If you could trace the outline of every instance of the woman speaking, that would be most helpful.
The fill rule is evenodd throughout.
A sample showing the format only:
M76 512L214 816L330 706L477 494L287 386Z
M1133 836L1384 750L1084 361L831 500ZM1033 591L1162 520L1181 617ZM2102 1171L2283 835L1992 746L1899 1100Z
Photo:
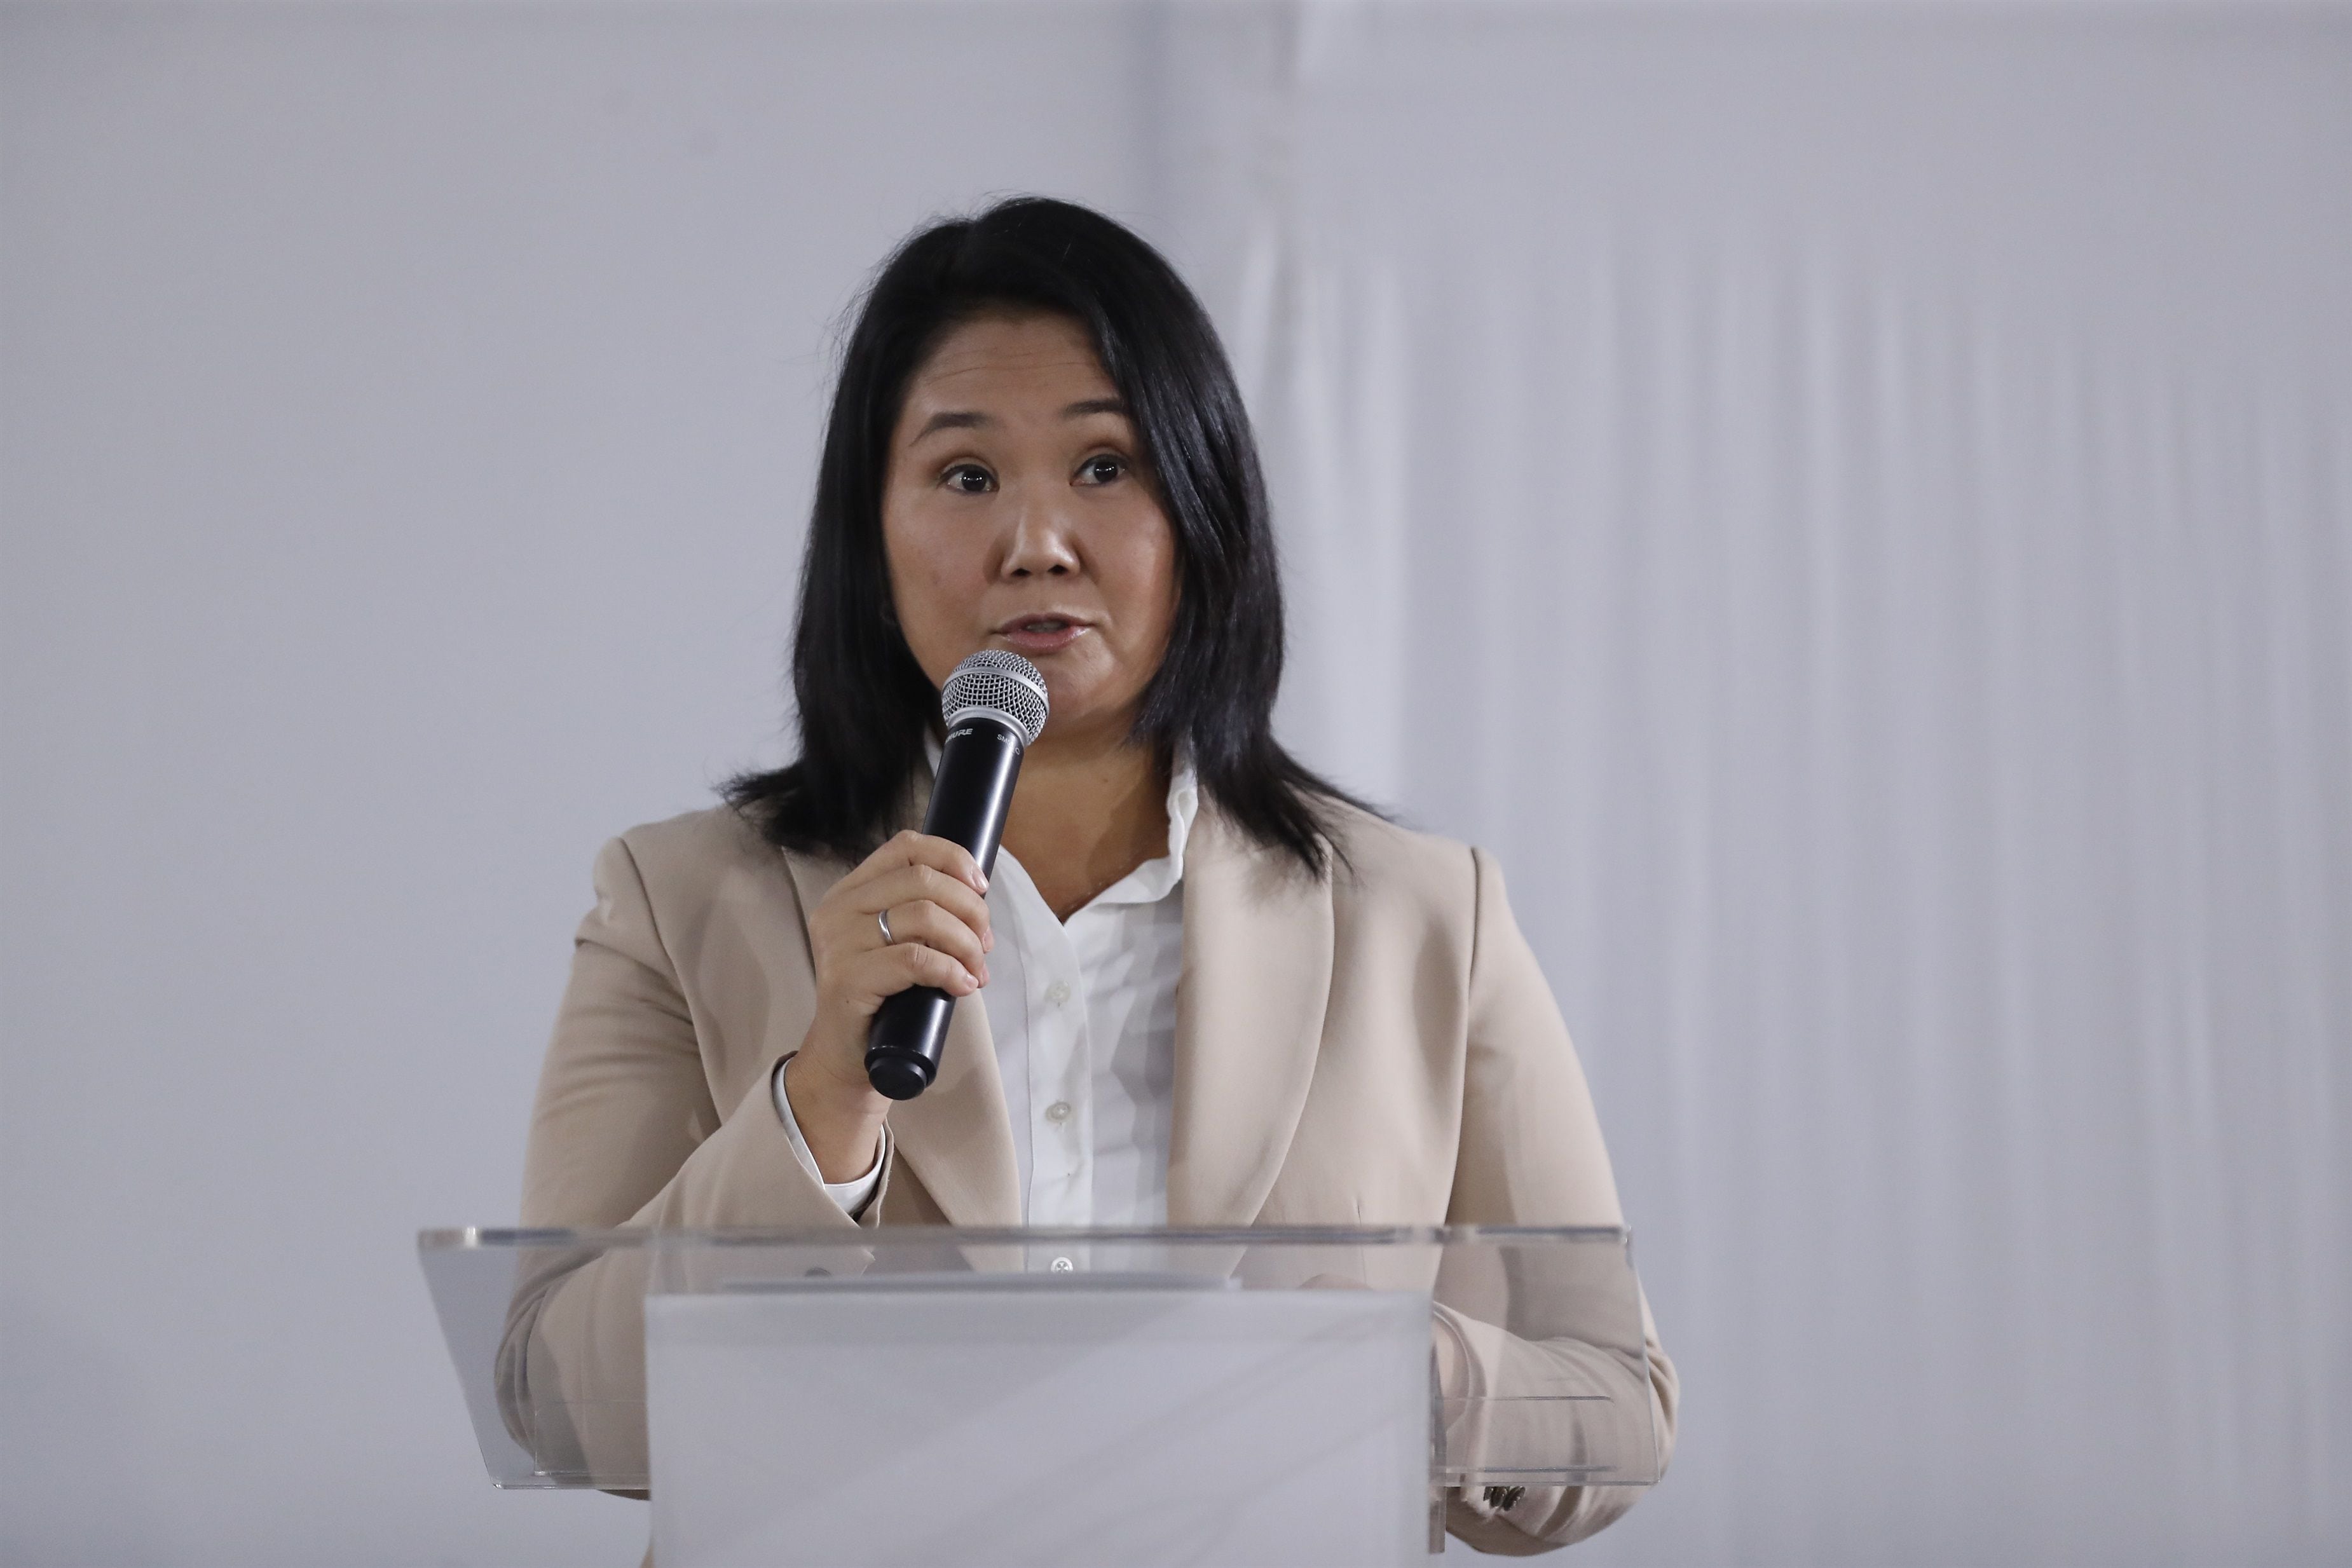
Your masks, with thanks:
M735 779L724 805L630 831L604 847L533 1112L521 1214L525 1227L1496 1225L1616 1225L1621 1212L1591 1102L1559 1014L1484 852L1393 826L1309 773L1272 736L1284 639L1276 560L1255 450L1241 399L1205 312L1160 256L1126 228L1078 205L1024 198L915 235L875 278L847 345L822 452L792 662L802 753L788 768ZM954 843L919 833L940 738L939 688L961 660L983 649L1015 652L1044 672L1052 718L1023 760L992 876ZM1633 1502L1633 1488L1485 1490L1448 1500L1448 1527L1477 1548L1529 1553L1591 1533ZM957 998L937 1082L906 1102L876 1092L864 1067L868 1024L886 998L919 984ZM583 1270L530 1297L509 1333L518 1379L541 1356L635 1320L626 1282ZM1654 1334L1648 1343L1657 1429L1670 1441L1676 1385Z

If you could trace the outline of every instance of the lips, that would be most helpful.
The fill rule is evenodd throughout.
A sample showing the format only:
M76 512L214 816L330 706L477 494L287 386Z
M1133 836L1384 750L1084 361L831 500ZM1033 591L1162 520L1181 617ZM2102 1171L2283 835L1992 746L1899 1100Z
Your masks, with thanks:
M996 633L1008 646L1025 654L1052 653L1068 646L1091 627L1088 622L1071 615L1053 612L1041 612L1011 619L1000 625Z

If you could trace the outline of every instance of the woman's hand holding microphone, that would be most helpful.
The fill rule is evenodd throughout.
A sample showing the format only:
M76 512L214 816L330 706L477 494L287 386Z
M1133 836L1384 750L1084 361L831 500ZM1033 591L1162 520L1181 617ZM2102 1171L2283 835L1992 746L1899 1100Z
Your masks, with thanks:
M808 928L815 971L818 1009L799 1051L785 1064L784 1087L794 1119L826 1182L850 1182L872 1168L891 1101L872 1089L864 1065L868 1027L884 998L914 986L930 986L960 998L987 982L986 953L994 946L984 895L986 881L971 853L948 840L909 831L894 836L835 885L809 916Z

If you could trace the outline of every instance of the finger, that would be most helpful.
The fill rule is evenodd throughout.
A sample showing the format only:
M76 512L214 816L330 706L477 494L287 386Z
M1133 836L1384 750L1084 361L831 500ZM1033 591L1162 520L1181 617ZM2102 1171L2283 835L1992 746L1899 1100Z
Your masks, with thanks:
M933 987L954 996L969 995L980 989L980 981L954 957L936 948L916 943L901 943L863 953L850 965L852 984L877 1007L882 998L917 985Z
M989 977L981 937L965 922L929 900L892 906L887 913L891 934L898 943L919 943L940 950L954 957L984 985Z
M845 882L853 884L908 866L928 865L983 894L988 883L970 852L948 840L908 830L891 838L858 866Z
M878 878L856 893L853 905L864 911L869 923L873 913L906 904L927 902L936 904L970 927L979 939L987 941L990 921L986 902L965 883L932 867L920 865L901 868Z
M918 862L940 871L972 888L977 893L985 894L987 879L971 851L945 838L918 833L913 836L910 852Z

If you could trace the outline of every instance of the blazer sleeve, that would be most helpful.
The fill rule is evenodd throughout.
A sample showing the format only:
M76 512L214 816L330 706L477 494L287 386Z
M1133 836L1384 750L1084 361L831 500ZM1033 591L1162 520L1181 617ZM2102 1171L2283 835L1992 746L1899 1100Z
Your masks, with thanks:
M1617 1226L1623 1223L1613 1178L1588 1086L1551 990L1510 912L1498 867L1488 854L1473 849L1475 892L1460 1153L1447 1216L1452 1224ZM1480 1551L1511 1554L1537 1553L1589 1536L1630 1509L1644 1488L1573 1486L1524 1489L1455 1488L1447 1500L1447 1529ZM1473 1383L1502 1387L1528 1373L1530 1356L1557 1363L1553 1376L1638 1375L1635 1368L1605 1368L1606 1355L1585 1344L1517 1341L1496 1332L1465 1334ZM1648 1389L1660 1474L1671 1454L1678 1395L1676 1373L1660 1343L1645 1301L1641 1304Z
M869 1227L877 1223L891 1162L886 1150L881 1187L853 1221L799 1159L771 1098L771 1061L733 1104L714 1105L694 1013L633 848L624 837L604 844L594 864L595 905L577 928L572 967L543 1064L527 1144L521 1224L529 1228ZM516 1285L498 1364L499 1394L510 1432L544 1467L634 1490L646 1475L642 1307L647 1256L640 1247L591 1252L565 1247L527 1256Z

